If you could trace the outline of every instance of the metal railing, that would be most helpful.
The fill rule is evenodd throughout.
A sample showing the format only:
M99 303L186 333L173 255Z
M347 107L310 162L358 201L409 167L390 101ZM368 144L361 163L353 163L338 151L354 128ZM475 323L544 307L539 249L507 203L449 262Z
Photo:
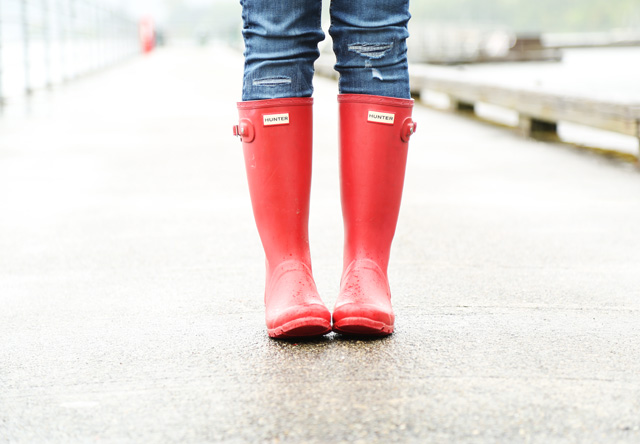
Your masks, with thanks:
M109 66L140 51L137 24L125 15L107 7L96 0L0 0L0 106L9 98L31 93L38 88L48 88Z

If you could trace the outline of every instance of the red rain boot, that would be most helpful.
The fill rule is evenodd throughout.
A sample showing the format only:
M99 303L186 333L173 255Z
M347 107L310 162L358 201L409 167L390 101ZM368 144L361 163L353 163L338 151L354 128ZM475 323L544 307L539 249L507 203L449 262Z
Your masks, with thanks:
M265 292L266 322L269 336L275 338L314 336L322 335L331 331L331 315L319 296L312 276L308 234L309 203L311 182L312 150L312 98L282 98L238 103L240 120L233 133L241 137L254 216L266 257L266 279Z
M413 100L368 95L347 94L338 96L340 107L340 159L342 207L345 233L344 264L340 293L333 312L334 331L348 334L387 335L393 332L395 320L391 304L387 272L390 250L399 212L404 179L409 139L417 127L411 118Z

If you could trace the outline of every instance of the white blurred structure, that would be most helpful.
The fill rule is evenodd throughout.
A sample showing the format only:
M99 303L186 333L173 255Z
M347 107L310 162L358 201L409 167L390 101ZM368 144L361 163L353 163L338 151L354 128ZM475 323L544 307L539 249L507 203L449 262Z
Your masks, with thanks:
M13 97L30 93L36 89L51 86L108 66L124 58L139 52L137 23L111 6L96 0L2 0L0 4L0 104Z
M410 32L411 36L408 40L408 51L411 62L424 62L453 63L463 61L473 61L481 57L498 57L505 56L516 41L515 33L503 29L475 26L465 26L450 24L411 21L410 26Z

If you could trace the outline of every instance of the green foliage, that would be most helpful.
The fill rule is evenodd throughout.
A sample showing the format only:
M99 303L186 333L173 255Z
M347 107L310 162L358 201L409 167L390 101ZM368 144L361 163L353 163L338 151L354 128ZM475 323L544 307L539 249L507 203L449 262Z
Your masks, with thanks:
M521 32L531 31L540 32L574 32L605 31L618 28L640 28L640 0L475 0L412 0L411 10L415 19L435 22L440 21L459 23L474 23L486 25L502 26Z

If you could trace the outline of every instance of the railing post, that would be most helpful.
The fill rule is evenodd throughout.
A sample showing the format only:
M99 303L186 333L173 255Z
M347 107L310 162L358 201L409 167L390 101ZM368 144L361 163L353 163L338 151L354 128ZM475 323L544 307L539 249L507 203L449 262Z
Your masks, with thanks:
M97 69L101 69L105 66L103 58L104 56L104 50L102 30L102 19L101 15L102 13L100 4L94 1L95 9L96 28L97 58Z
M42 15L43 23L42 30L43 36L45 72L45 87L50 88L53 86L51 67L51 38L50 13L51 11L49 1L51 0L42 0Z
M21 17L23 44L24 79L24 90L27 95L32 94L30 68L30 56L29 45L30 41L29 36L28 5L28 0L21 0Z
M75 78L77 74L76 69L76 57L72 57L75 52L76 39L75 16L76 12L75 7L75 0L68 0L68 31L69 29L68 38L68 48L70 49L68 53L68 58L67 62L69 67L69 79Z
M637 119L636 120L636 137L638 144L637 162L637 166L639 166L640 168L640 118L639 118Z
M99 64L99 51L98 34L97 11L97 5L95 1L91 1L87 3L88 15L87 21L92 24L91 25L92 30L91 35L91 42L92 42L90 46L92 55L90 65L89 71L94 72L98 70Z
M558 140L557 127L557 123L534 118L530 116L520 113L518 125L522 135L528 137L544 140Z
M3 32L3 14L2 3L0 3L0 107L2 107L4 103L3 84L3 38L2 40Z
M452 110L457 112L471 114L475 114L475 106L473 103L460 100L450 95L450 106Z
M57 12L59 40L60 73L60 78L61 82L65 82L67 78L66 68L66 42L67 38L66 36L67 30L66 9L64 6L66 0L57 0Z

